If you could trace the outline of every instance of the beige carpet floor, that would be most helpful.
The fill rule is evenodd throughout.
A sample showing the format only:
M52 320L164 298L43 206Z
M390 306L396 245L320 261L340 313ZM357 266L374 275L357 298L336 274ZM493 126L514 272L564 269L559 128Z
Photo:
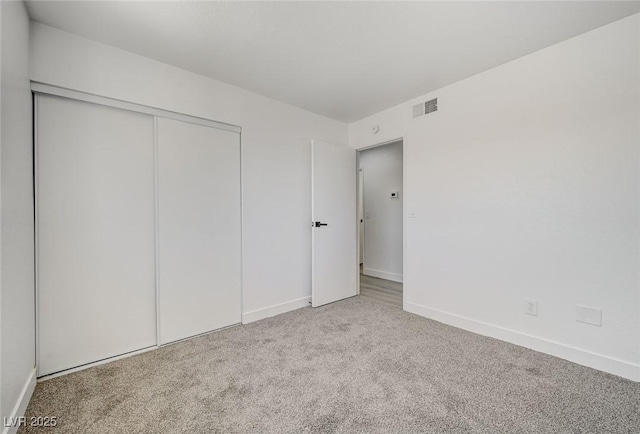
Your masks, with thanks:
M640 433L640 384L490 338L456 329L362 297L356 297L320 308L306 308L247 325L232 328L89 369L39 383L27 411L27 416L58 416L58 427L51 429L24 429L20 432L99 433L516 433Z

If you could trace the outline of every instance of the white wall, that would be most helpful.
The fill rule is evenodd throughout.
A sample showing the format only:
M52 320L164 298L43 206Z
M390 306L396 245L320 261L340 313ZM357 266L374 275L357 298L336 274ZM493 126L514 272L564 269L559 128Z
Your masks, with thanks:
M404 136L407 167L405 198L408 208L416 209L416 218L407 218L407 260L404 279L405 309L450 324L503 339L640 381L640 314L639 249L640 37L640 15L634 15L384 111L350 126L350 144L357 148ZM602 327L576 322L576 304L603 308ZM438 97L440 111L412 121L411 105ZM539 300L539 316L524 315L524 301L528 298ZM373 136L371 126L378 123L381 132Z
M364 199L365 218L364 223L364 255L363 274L386 279L402 282L403 256L403 199L404 195L402 190L403 176L403 162L402 143L400 142L365 150L359 153L359 168L363 171ZM390 198L391 191L398 191L400 195L396 198Z
M36 81L202 117L241 126L243 151L244 257L244 319L256 319L274 310L261 311L267 307L299 300L284 307L306 306L310 293L311 255L310 230L310 140L315 139L344 144L349 140L347 125L205 77L36 23L32 23L31 44L31 79Z
M1 190L1 334L1 417L17 416L23 411L34 387L35 334L34 311L33 202L32 171L32 123L31 96L28 72L29 19L23 2L1 2L2 17L1 34L1 88Z

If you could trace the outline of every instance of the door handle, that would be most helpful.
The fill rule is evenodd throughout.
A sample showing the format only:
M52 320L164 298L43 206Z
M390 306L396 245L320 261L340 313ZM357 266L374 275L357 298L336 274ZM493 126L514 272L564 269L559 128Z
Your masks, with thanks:
M319 222L320 221L315 221L317 222L314 222L313 226L315 227L328 226L328 224Z

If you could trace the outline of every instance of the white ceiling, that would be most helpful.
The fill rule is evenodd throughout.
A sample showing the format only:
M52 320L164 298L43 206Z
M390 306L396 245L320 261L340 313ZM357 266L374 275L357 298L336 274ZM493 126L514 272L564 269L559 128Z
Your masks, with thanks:
M33 20L256 92L344 122L351 122L506 62L640 11L640 2L634 1L509 2L319 2L84 2L30 1L26 5Z

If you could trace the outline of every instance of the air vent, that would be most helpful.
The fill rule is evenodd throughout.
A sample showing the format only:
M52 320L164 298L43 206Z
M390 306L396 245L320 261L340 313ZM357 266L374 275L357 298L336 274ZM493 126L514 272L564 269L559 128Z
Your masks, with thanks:
M428 114L434 112L438 110L438 102L437 98L425 102L425 114Z
M434 112L438 110L438 103L437 98L413 106L413 118L417 118L430 113Z

